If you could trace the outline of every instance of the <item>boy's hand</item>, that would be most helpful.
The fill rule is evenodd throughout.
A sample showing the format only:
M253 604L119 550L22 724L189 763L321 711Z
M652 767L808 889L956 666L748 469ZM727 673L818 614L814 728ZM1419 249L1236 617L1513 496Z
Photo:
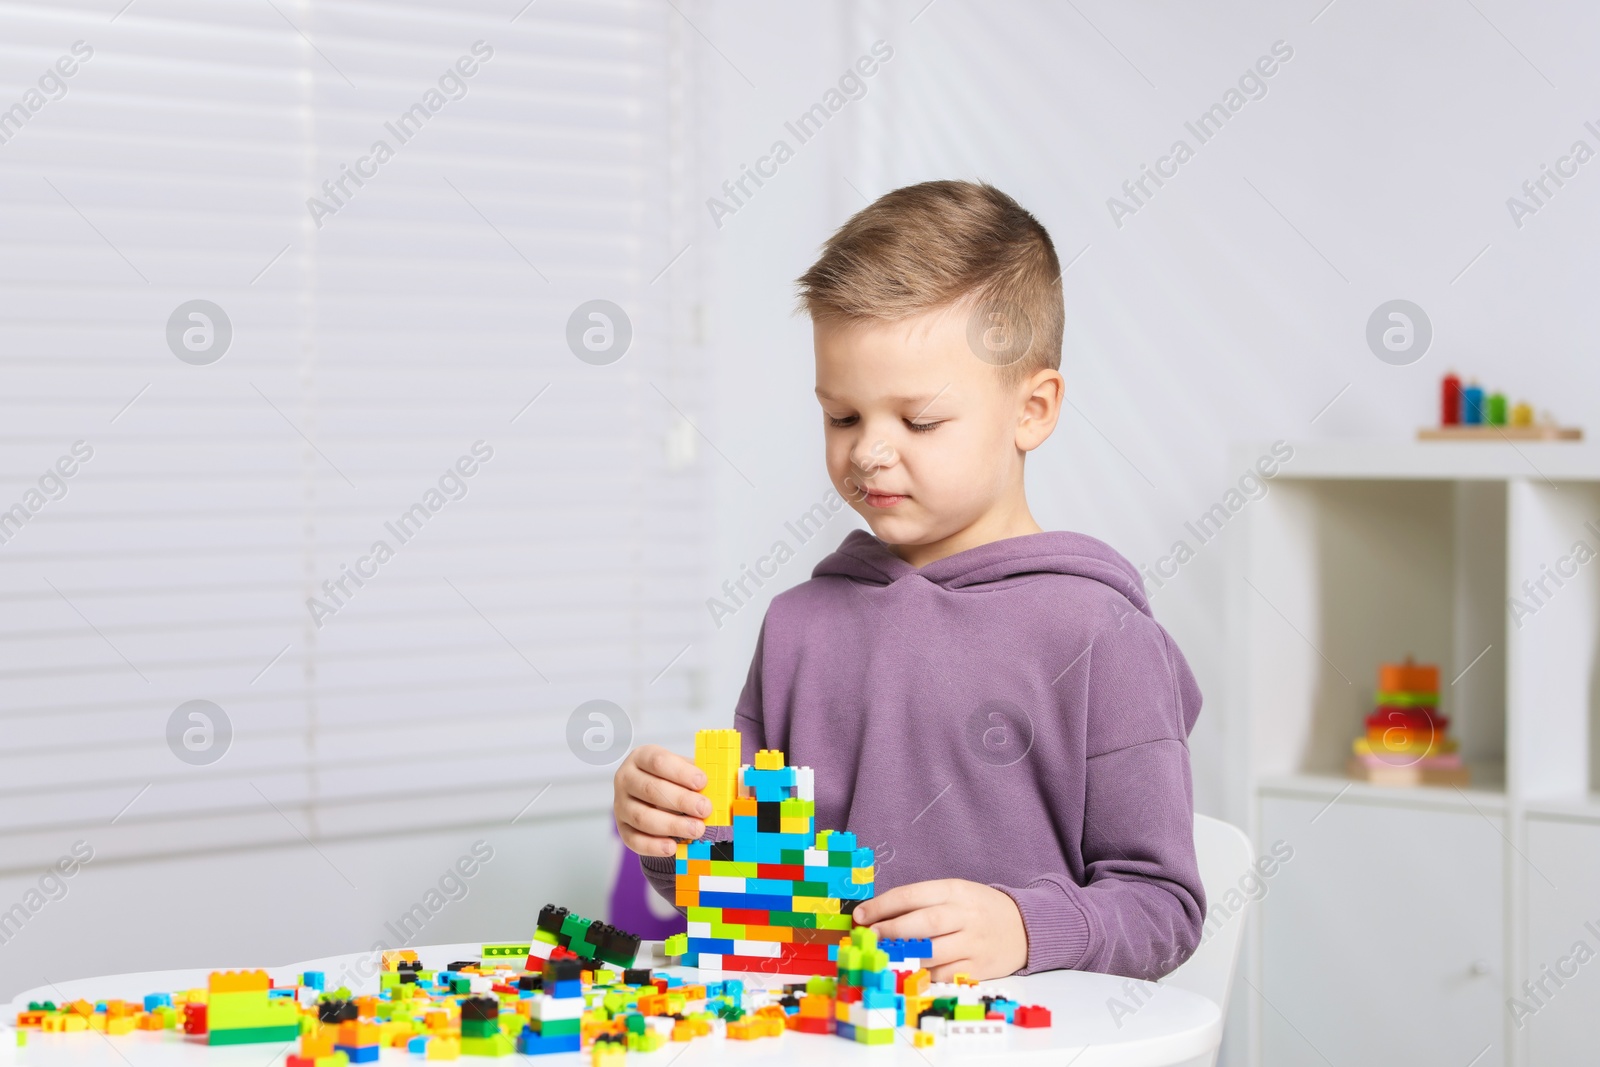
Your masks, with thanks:
M674 856L679 838L698 839L705 831L703 819L711 814L711 801L696 791L706 786L706 775L693 762L660 746L644 744L629 753L614 776L614 816L619 833L625 845L643 856Z
M914 883L891 889L858 905L853 913L857 925L869 925L880 938L933 939L933 958L926 964L934 981L949 981L956 972L964 972L979 980L1010 976L1026 964L1028 955L1027 936L1019 910L1010 896L984 884L958 879L943 879Z

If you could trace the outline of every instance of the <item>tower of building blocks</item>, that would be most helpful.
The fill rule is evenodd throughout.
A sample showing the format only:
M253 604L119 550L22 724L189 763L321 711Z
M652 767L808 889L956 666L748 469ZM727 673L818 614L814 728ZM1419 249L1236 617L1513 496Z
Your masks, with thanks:
M214 972L209 975L207 1002L203 1019L209 1045L291 1041L299 1035L299 1009L293 999L271 998L271 985L265 970L232 972Z
M516 1051L524 1055L535 1055L580 1050L582 1021L586 1003L582 988L582 963L576 956L566 950L558 948L543 964L541 991L532 997L527 1024L517 1039Z
M1355 739L1347 770L1353 778L1385 785L1468 785L1471 772L1462 762L1455 739L1448 735L1449 719L1439 713L1439 668L1435 665L1417 664L1409 656L1403 664L1380 664L1375 710L1365 718L1366 734Z
M857 927L851 931L848 940L839 946L837 964L836 1035L865 1044L893 1044L896 1027L905 1023L905 996L896 991L896 972L889 967L889 954L878 946L875 935L869 928Z
M705 793L714 805L707 826L732 826L732 841L679 843L676 865L676 903L687 909L688 933L668 939L666 951L686 965L712 969L835 975L839 943L852 928L851 912L858 903L873 896L873 850L858 846L853 833L815 830L814 780L811 768L786 766L783 752L768 749L756 753L754 766L736 766L741 740L737 730L713 730L696 734L696 762L707 775ZM721 805L731 782L737 784L724 812Z
M514 1050L514 1042L503 1030L500 1018L500 1002L495 996L479 995L466 997L460 1002L460 1051L461 1055L486 1056L510 1055Z

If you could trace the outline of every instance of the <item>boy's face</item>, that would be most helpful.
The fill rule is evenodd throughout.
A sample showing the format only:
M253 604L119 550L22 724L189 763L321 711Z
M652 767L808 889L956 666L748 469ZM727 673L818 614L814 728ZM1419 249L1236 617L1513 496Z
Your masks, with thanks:
M975 543L1010 535L1018 514L1027 515L1022 482L1023 456L1053 430L1059 406L1046 400L1042 408L1035 395L1040 379L1060 381L1055 371L1042 371L1012 388L1003 387L1000 369L976 356L967 341L968 313L951 307L897 322L815 322L816 392L823 411L828 473L835 488L866 520L875 535L890 545L927 546L954 538Z

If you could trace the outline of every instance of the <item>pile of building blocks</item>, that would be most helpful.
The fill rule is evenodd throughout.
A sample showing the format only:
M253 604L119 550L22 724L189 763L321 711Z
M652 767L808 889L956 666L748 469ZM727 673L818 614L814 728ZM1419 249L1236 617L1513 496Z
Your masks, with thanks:
M731 840L680 842L676 855L675 902L687 910L688 932L667 940L668 955L681 956L681 964L709 969L797 974L835 975L840 941L851 931L853 907L873 895L873 853L848 832L815 830L814 779L811 768L786 766L783 752L763 749L755 754L753 766L740 765L741 739L738 730L702 730L696 734L695 761L708 779L702 792L713 804L707 827L732 827Z
M377 1061L383 1049L402 1050L428 1061L588 1051L595 1067L615 1067L626 1055L699 1039L747 1041L778 1038L788 1030L841 1036L868 1045L892 1041L895 1028L909 1023L919 1028L909 1038L920 1045L986 1028L1049 1025L1046 1009L1018 1006L1002 993L984 996L971 982L932 983L922 963L932 954L929 941L878 941L869 929L861 927L840 939L834 975L813 975L807 981L763 987L764 977L715 979L636 968L613 969L556 946L531 969L505 959L514 947L525 961L528 945L483 945L482 960L458 961L439 971L427 970L413 955L385 957L375 993L356 995L346 988L326 990L322 974L310 971L283 985L275 985L260 971L214 974L205 989L149 994L143 1002L114 1000L34 1003L16 1016L18 1029L55 1033L94 1031L110 1035L163 1030L177 1040L206 1044L283 1041L299 1036L299 1048L289 1055L287 1067L340 1067ZM210 1029L210 1016L217 1013L231 1022L258 1023ZM234 992L255 994L252 999L225 999Z
M1355 739L1347 770L1353 778L1385 785L1469 785L1471 772L1462 762L1456 740L1448 734L1449 719L1439 713L1439 670L1436 665L1418 664L1409 656L1403 664L1380 664L1375 710L1365 718L1365 735Z

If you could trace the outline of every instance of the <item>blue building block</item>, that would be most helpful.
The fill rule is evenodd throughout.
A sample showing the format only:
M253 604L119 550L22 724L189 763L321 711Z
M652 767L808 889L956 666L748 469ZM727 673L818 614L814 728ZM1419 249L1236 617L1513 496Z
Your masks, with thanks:
M418 1035L409 1039L406 1046L408 1052L416 1054L425 1054L427 1044L430 1038L426 1035Z
M145 1012L151 1012L160 1007L172 1007L171 997L169 993L152 993L145 996L143 1002Z
M711 859L711 842L704 838L688 842L687 853L688 859Z
M894 962L901 962L909 959L926 960L932 958L932 947L930 939L885 939L879 941L878 947L887 953L890 960Z
M885 991L880 988L870 988L864 989L861 1002L865 1008L870 1009L895 1007L899 1001L903 1005L903 998L901 994L894 993L891 986L890 991Z
M700 907L710 908L717 907L754 910L785 911L792 910L793 898L789 896L773 896L750 894L711 892L703 892L699 894ZM869 891L861 899L870 896L870 886L864 886Z
M895 972L886 969L880 972L860 972L860 978L858 983L864 990L886 992L893 994L895 989Z
M335 1050L345 1052L351 1063L361 1063L376 1062L380 1059L381 1046L376 1044L368 1046L355 1047L335 1044Z
M303 986L321 991L325 989L325 976L323 971L309 971L302 973L300 983Z
M517 1037L517 1051L523 1055L538 1055L565 1052L578 1052L581 1047L581 1034L573 1034L547 1037L526 1027Z

